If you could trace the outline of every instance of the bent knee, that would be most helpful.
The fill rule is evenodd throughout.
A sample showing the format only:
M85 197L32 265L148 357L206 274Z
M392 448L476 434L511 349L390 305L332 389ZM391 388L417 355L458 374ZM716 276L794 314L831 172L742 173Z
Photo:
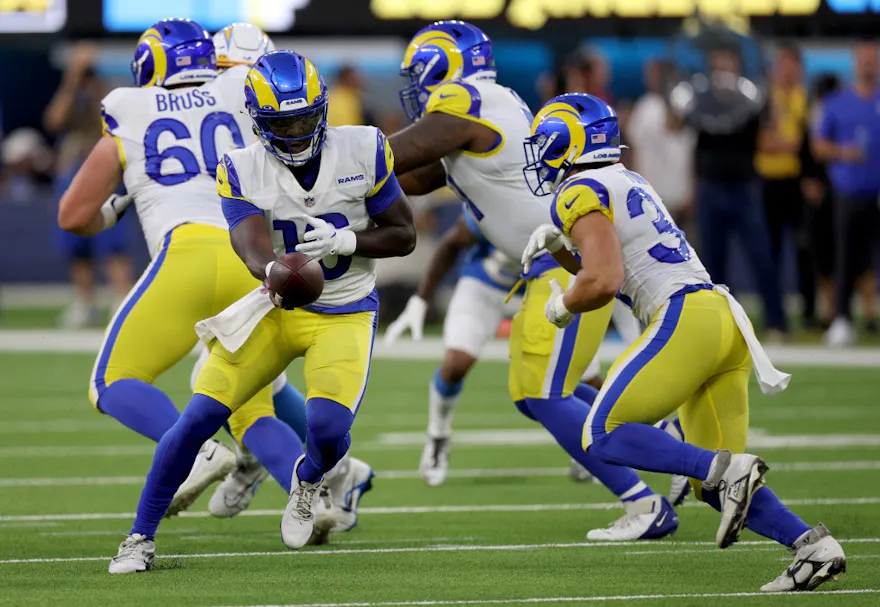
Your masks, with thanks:
M444 360L439 372L441 379L448 383L457 383L463 381L477 360L474 356L460 350L448 349L445 354Z

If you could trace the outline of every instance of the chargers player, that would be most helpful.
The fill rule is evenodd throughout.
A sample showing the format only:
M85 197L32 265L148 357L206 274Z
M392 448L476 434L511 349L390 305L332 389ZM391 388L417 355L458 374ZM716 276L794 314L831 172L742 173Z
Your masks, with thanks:
M245 87L246 107L261 142L226 154L217 169L217 187L235 251L252 275L264 281L278 255L295 250L321 260L326 282L320 298L311 306L290 311L272 307L275 293L257 289L232 308L200 325L214 326L210 358L199 374L194 395L179 420L160 440L130 534L109 566L110 573L126 573L151 569L155 554L154 535L174 492L196 457L199 446L297 357L304 357L304 372L308 389L307 449L293 467L290 498L281 521L282 540L293 550L306 544L315 528L315 510L323 475L335 466L351 445L349 431L365 391L376 327L378 300L375 288L374 258L409 255L416 243L412 215L393 171L394 157L382 133L374 127L327 128L327 88L312 62L290 51L276 51L262 56L248 73ZM234 346L217 326L225 318L243 330ZM234 315L245 303L246 319Z
M196 343L194 323L223 309L260 284L241 267L230 245L226 222L219 204L213 179L218 155L243 145L250 128L249 119L239 110L244 106L243 83L248 67L237 68L217 79L214 45L203 27L189 20L171 19L160 21L141 36L131 65L136 87L114 89L102 102L106 136L96 145L61 202L59 221L62 227L87 236L112 224L123 209L115 198L99 209L99 203L123 181L135 204L153 260L109 324L91 376L90 396L97 409L152 440L159 441L180 416L172 400L152 384L156 378L190 352ZM276 419L269 386L230 419L230 429L236 440L247 444L284 487L288 482L300 440L288 426ZM220 443L206 439L197 463L169 509L169 515L184 509L210 484L225 477L235 466L235 455ZM181 297L182 290L192 287L199 297Z
M520 261L512 259L491 245L483 236L477 223L465 208L462 215L441 240L415 295L411 297L400 317L390 324L385 334L384 342L389 348L408 329L416 340L421 339L427 309L439 283L452 268L462 251L467 253L444 319L443 335L445 350L443 363L436 370L429 385L429 418L425 444L420 461L420 474L429 486L441 485L447 477L452 431L452 418L467 375L479 359L486 344L493 336L502 318L512 317L520 307L523 288L508 302L506 296L518 281L522 268ZM595 357L583 375L583 381L601 386L599 360ZM592 476L573 460L572 475L576 480L589 480Z
M783 390L791 377L775 369L754 334L747 316L726 288L712 284L710 276L648 182L619 163L620 135L616 113L604 101L586 94L566 94L551 100L536 115L531 134L525 141L527 183L535 194L556 193L549 211L554 224L537 227L523 255L524 263L544 248L573 259L564 249L572 245L580 254L577 275L565 291L555 282L544 313L554 326L566 327L580 314L606 305L619 291L648 329L614 364L583 428L583 448L598 458L639 469L691 476L698 497L723 513L715 541L722 549L735 542L744 526L795 550L794 563L780 576L760 589L766 592L809 590L845 572L846 560L841 547L822 524L812 529L786 508L762 480L767 467L757 456L744 454L748 421L748 378L753 367L763 392L770 394ZM686 442L675 440L652 424L679 409Z
M532 231L546 219L549 205L523 187L521 154L518 142L529 135L531 112L515 92L497 84L491 41L479 28L461 21L440 21L423 28L411 40L400 67L409 84L400 94L405 112L415 123L390 137L403 189L409 194L425 194L447 184L458 194L488 242L513 259L521 255ZM511 397L522 414L541 423L567 451L623 501L627 514L607 529L590 531L588 539L645 539L670 535L678 526L677 516L667 500L653 493L632 470L606 464L580 448L580 431L590 406L575 394L576 389L588 400L597 392L579 381L597 351L609 323L611 304L580 317L574 325L560 331L545 323L542 309L551 294L550 279L567 280L569 276L548 254L532 268L521 308L512 322L510 345L511 360L509 383Z

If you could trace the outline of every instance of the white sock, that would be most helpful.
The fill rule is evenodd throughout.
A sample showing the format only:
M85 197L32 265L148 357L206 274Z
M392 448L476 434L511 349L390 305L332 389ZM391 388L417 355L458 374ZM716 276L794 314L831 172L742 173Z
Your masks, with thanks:
M459 399L460 394L448 397L442 396L436 388L433 378L429 384L429 419L427 433L431 438L446 438L452 435L452 422L454 409Z

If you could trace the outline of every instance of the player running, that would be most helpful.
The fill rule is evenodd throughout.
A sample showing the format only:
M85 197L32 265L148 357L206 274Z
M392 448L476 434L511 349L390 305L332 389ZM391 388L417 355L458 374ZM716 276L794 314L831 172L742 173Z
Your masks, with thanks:
M565 94L550 101L538 112L525 145L527 164L524 171L529 188L539 196L556 192L549 212L553 222L536 228L522 257L524 265L543 248L553 251L576 275L565 290L555 281L544 312L551 324L562 329L577 321L577 315L604 307L619 291L648 329L614 364L583 426L583 450L607 462L691 477L697 497L723 513L715 541L721 549L733 544L745 526L794 550L793 565L760 590L767 592L810 590L846 571L846 559L841 546L821 523L813 529L786 508L763 481L767 467L758 456L744 454L748 424L748 381L752 368L765 395L785 390L791 377L775 369L760 344L743 309L724 286L714 285L699 258L669 215L656 191L644 178L620 165L620 134L615 110L599 99L585 94ZM678 441L651 425L678 409L687 442ZM567 247L580 253L580 262L566 251Z
M415 231L411 213L393 171L394 157L381 132L373 127L327 128L327 88L312 62L290 51L278 51L262 56L246 75L245 104L261 143L227 153L217 168L217 185L234 249L241 258L229 267L246 267L255 278L265 281L277 257L295 250L320 260L326 285L314 305L289 311L273 307L275 293L257 289L218 316L198 324L213 337L210 357L199 375L193 397L178 421L160 440L130 534L109 566L111 574L152 569L155 554L154 535L173 494L195 459L199 446L286 368L294 358L305 357L304 370L308 391L307 448L293 467L290 498L281 521L282 540L293 550L306 544L312 534L322 478L349 451L351 426L366 389L377 317L374 258L409 255L415 245Z
M400 68L410 84L400 93L404 110L415 123L390 138L404 192L423 195L447 184L456 192L488 241L500 251L513 259L521 255L534 228L547 219L548 205L522 185L522 157L518 142L528 136L532 117L528 108L515 92L497 84L491 41L479 28L461 21L439 21L422 29L411 39ZM509 378L510 394L518 409L529 418L540 422L564 449L621 499L627 514L606 529L590 531L588 539L615 540L662 537L676 531L678 519L667 499L655 494L629 469L609 465L581 449L580 430L590 410L586 401L595 397L596 390L579 382L596 353L607 328L611 312L611 304L584 315L568 328L558 330L544 322L543 305L551 295L550 280L568 280L569 275L547 254L531 268L522 305L512 323L510 343L511 362Z

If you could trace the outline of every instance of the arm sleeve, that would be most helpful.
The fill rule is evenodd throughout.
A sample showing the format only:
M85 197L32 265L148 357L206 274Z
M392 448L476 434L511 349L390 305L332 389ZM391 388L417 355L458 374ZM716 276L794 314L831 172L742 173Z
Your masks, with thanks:
M614 218L611 202L607 188L595 180L587 178L575 179L564 186L559 190L551 207L551 215L553 222L566 236L570 236L571 229L578 219L592 212L600 212L613 222Z
M375 165L374 185L365 200L369 215L376 215L382 213L404 194L394 173L394 157L392 149L383 133L377 129L377 139Z
M222 197L221 202L222 210L230 231L234 229L239 223L249 216L258 214L263 215L263 211L255 206L251 203L241 199Z

